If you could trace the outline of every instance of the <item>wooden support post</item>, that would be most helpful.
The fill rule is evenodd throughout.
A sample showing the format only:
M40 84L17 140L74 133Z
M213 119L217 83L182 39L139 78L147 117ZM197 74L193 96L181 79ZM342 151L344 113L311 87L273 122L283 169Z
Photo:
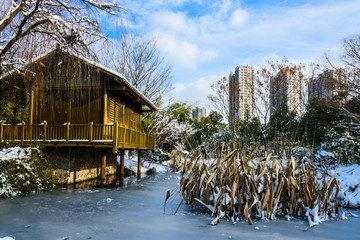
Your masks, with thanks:
M106 152L107 151L103 150L100 152L102 153L101 160L101 179L102 181L106 181Z
M93 122L90 122L89 125L89 142L91 145L93 138Z
M21 143L23 143L25 138L25 122L22 122L21 131Z
M124 160L124 157L125 153L124 149L121 149L120 154L120 181L123 181L125 176Z
M43 142L45 143L47 135L47 123L48 122L44 121L43 126Z
M70 135L70 122L67 122L66 125L66 143L70 142L69 141Z
M3 140L4 138L4 122L0 122L0 140Z
M115 122L113 128L114 126L113 133L113 153L117 153L118 141L118 124L119 123Z
M137 174L137 179L140 180L141 178L141 150L138 150L138 159Z

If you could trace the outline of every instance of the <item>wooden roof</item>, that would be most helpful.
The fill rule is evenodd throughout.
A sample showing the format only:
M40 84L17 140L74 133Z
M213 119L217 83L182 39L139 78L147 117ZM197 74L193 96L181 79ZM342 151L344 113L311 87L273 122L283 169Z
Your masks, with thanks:
M92 61L84 57L70 52L66 52L59 49L56 49L38 58L31 63L27 65L21 69L16 69L7 73L0 77L0 79L6 78L14 74L25 71L25 75L28 68L35 63L39 63L49 57L55 54L61 53L62 54L66 54L70 56L78 59L82 61L86 64L100 70L102 72L109 76L116 82L125 87L125 91L129 93L134 99L138 99L141 104L148 107L151 111L155 111L159 109L144 95L136 88L121 74L94 61Z

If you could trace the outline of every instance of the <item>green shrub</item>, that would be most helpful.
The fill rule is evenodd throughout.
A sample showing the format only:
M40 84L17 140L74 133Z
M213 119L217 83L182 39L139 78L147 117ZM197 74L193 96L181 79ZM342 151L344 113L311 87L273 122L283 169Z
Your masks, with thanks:
M23 195L34 192L46 189L53 188L56 181L52 175L52 169L50 165L46 160L40 150L36 148L28 148L12 147L14 148L2 149L3 156L5 150L8 155L11 153L13 157L3 157L0 161L0 197L11 197L19 195Z
M345 132L341 134L337 132L333 129L330 129L328 133L325 136L326 142L321 145L320 149L327 151L332 152L335 156L340 162L342 164L360 164L360 147L359 140L349 134L349 133Z

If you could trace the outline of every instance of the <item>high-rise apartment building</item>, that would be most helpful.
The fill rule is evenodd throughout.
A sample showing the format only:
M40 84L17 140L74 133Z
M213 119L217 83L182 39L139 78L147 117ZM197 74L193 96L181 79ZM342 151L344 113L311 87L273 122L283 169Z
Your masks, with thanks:
M237 66L235 69L235 73L229 75L229 109L230 117L232 121L245 120L249 120L253 115L254 91L254 70L252 66L245 65L247 66Z
M192 119L195 120L200 121L202 117L206 117L206 110L203 106L202 108L200 107L194 107L196 108L192 110Z
M295 111L296 116L300 116L301 112L301 98L302 100L301 91L301 85L302 75L300 70L296 69L284 69L279 72L270 82L270 115L281 108L283 104L287 105L289 111Z
M314 98L321 98L330 99L337 95L341 92L345 91L346 79L346 74L345 70L341 69L337 69L339 70L325 70L323 73L319 74L317 78L312 78L309 84L308 99L310 100Z
M235 74L231 73L230 72L229 79L229 110L230 122L234 122L238 120L239 118L239 93L238 88L239 84L237 80L236 82Z

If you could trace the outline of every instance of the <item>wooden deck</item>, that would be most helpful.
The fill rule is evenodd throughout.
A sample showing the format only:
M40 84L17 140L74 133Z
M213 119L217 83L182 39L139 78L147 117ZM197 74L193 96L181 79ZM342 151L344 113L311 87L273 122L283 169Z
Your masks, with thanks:
M24 123L15 125L12 125L1 122L0 125L0 141L2 140L7 142L20 144L39 144L43 146L56 147L83 147L106 148L112 148L113 152L116 153L118 149L130 149L149 150L154 148L154 137L139 131L121 126L117 123L111 124L95 124L91 123L87 124L73 124L67 123L60 125L41 124L28 125Z

